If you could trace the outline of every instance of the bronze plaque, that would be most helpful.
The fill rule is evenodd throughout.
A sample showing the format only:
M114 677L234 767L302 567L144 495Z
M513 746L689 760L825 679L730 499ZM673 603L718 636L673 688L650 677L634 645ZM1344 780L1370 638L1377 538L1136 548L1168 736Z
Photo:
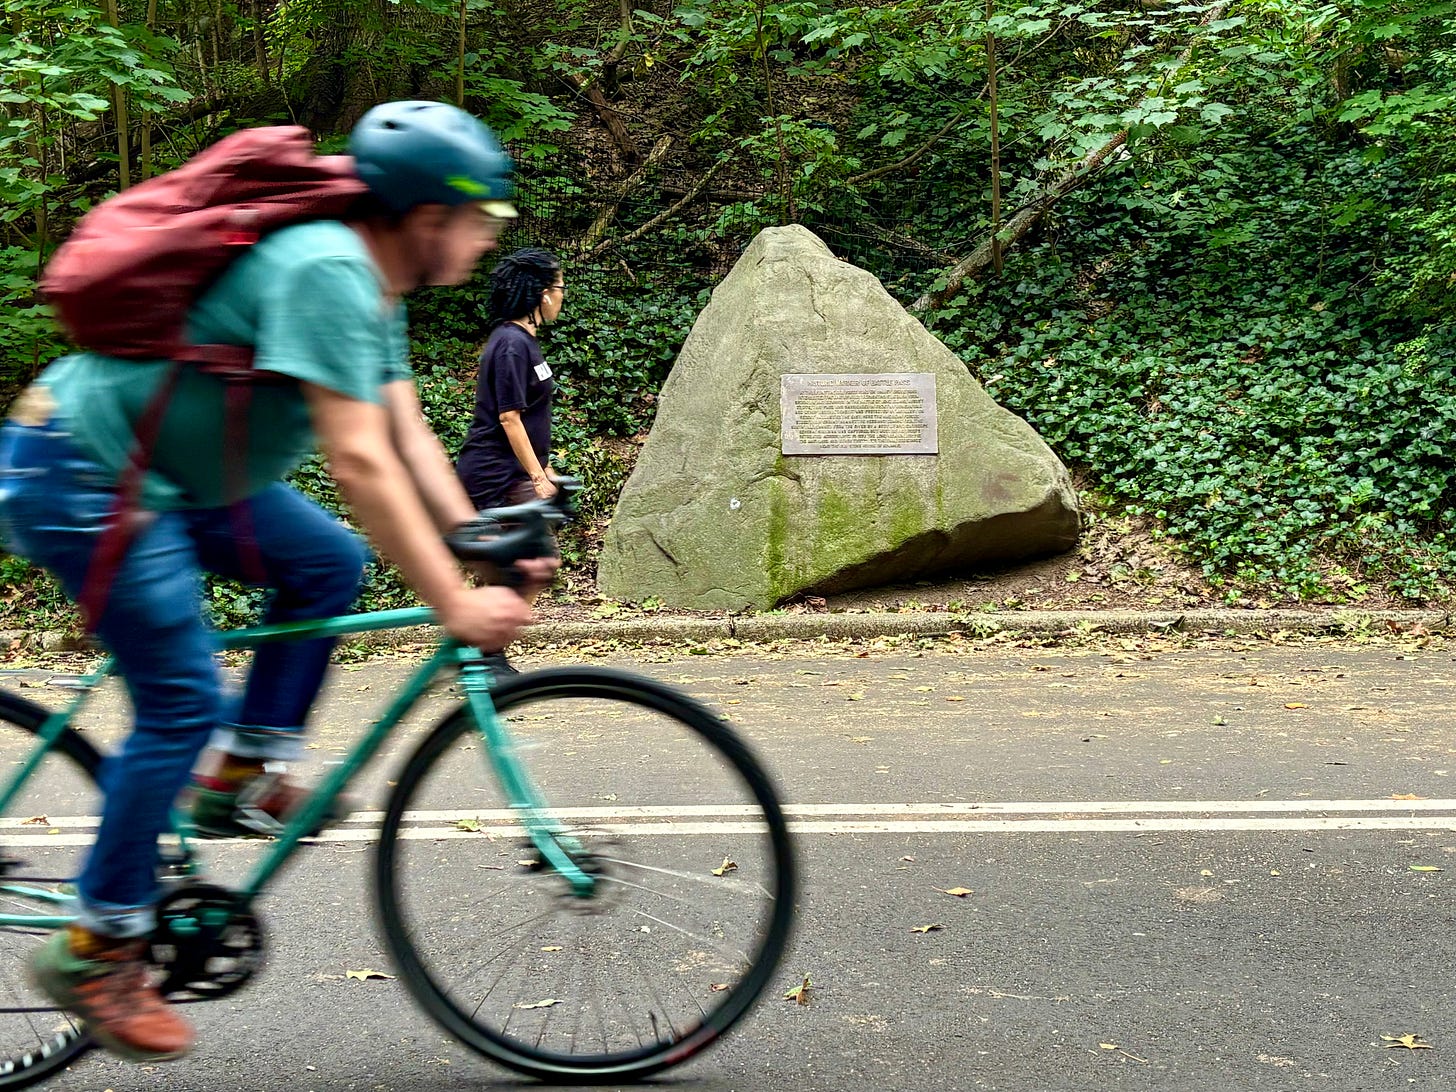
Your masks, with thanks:
M938 445L935 374L929 373L881 373L859 374L792 373L781 376L781 453L787 455L877 455L938 454Z

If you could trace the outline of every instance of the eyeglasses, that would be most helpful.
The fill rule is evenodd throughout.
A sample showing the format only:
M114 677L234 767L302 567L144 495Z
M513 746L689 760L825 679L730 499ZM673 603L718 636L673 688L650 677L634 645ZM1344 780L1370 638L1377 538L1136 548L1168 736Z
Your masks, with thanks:
M546 291L559 291L564 299L566 294L566 286L563 284L553 284L546 289Z

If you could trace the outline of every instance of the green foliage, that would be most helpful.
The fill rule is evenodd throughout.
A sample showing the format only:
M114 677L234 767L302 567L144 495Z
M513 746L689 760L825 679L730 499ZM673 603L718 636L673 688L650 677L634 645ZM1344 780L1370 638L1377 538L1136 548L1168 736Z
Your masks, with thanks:
M1088 468L1099 485L1157 520L1217 579L1237 588L1270 587L1301 598L1340 599L1375 579L1416 600L1443 593L1456 552L1456 447L1456 359L1449 332L1423 331L1400 318L1388 291L1370 282L1369 253L1407 248L1396 211L1418 185L1391 162L1377 167L1303 129L1284 141L1206 149L1202 175L1183 168L1177 189L1130 175L1068 203L1058 232L1070 245L1044 243L1014 261L1015 274L978 288L939 317L948 337L1004 403L1022 413L1065 459Z
M0 25L0 148L0 307L9 316L0 329L0 385L28 378L60 344L44 310L35 298L35 275L53 245L49 225L57 217L64 223L89 206L88 198L71 187L63 169L62 138L67 124L96 122L110 106L114 88L128 97L139 114L154 114L189 96L178 87L167 58L176 44L141 27L116 28L106 24L99 9L51 0L6 0L7 21Z
M35 285L37 256L34 251L20 247L0 247L0 310L6 317L0 325L0 377L27 377L36 373L42 365L61 351L63 346L47 308L35 299Z
M597 0L466 0L465 100L508 138L522 166L520 240L574 252L605 200L614 202L614 232L651 221L713 165L713 185L649 235L582 270L567 260L568 310L542 340L558 379L557 464L587 480L584 525L562 543L569 565L587 568L668 370L711 283L755 230L795 218L856 248L851 256L905 295L981 241L990 227L987 35L996 36L1003 218L1033 202L1051 212L1008 256L1005 276L975 286L933 319L1002 401L1021 411L1110 498L1159 518L1163 531L1230 587L1318 599L1353 598L1375 584L1418 599L1441 595L1453 551L1451 436L1456 413L1456 56L1451 0L1241 0L1212 19L1209 3L1103 5L1070 0L881 0L682 0L621 16ZM33 289L39 262L73 219L115 183L114 91L126 93L133 118L158 122L155 162L174 163L234 125L294 119L322 129L329 150L341 148L346 119L373 95L454 96L460 0L299 0L261 7L261 44L243 5L183 2L162 13L169 38L140 27L144 3L122 2L119 30L91 8L50 0L6 0L0 60L0 377L26 378L59 347ZM469 427L486 283L414 298L414 362L427 418L453 452ZM636 166L598 123L612 109L642 150L670 133L673 152L637 189L622 184ZM1068 196L1050 198L1046 187L1117 136L1117 151ZM219 583L207 595L219 618L238 622L257 612L257 594ZM366 605L410 602L395 572L372 571ZM320 461L308 462L294 480L333 508L338 503ZM15 601L36 576L14 559L0 561L0 584Z

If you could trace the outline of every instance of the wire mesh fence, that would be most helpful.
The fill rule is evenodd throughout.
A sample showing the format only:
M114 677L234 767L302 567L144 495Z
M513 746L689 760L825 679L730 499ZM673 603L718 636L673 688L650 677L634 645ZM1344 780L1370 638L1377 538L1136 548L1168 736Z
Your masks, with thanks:
M710 286L725 276L760 229L795 222L815 232L839 257L876 275L896 297L906 301L927 278L956 259L899 231L895 217L855 201L852 212L818 209L788 208L772 179L750 171L725 172L706 187L700 186L703 171L670 163L651 166L628 192L618 154L608 146L570 134L560 134L560 153L544 162L522 164L518 206L522 215L511 235L517 245L540 245L560 253L576 270L628 285L645 278L695 281Z

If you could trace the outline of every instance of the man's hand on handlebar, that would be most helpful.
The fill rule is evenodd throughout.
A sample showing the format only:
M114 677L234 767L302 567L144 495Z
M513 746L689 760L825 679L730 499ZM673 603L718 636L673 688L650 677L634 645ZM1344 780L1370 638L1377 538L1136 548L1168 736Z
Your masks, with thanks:
M509 586L526 595L549 584L561 564L551 529L576 515L575 497L582 486L578 479L559 477L554 480L553 496L511 507L484 511L474 520L462 525L445 536L446 543L456 555L486 581Z
M532 609L515 589L498 586L475 588L462 588L447 602L440 605L437 612L441 624L448 633L459 641L488 653L500 651L519 635L520 630L532 620Z

